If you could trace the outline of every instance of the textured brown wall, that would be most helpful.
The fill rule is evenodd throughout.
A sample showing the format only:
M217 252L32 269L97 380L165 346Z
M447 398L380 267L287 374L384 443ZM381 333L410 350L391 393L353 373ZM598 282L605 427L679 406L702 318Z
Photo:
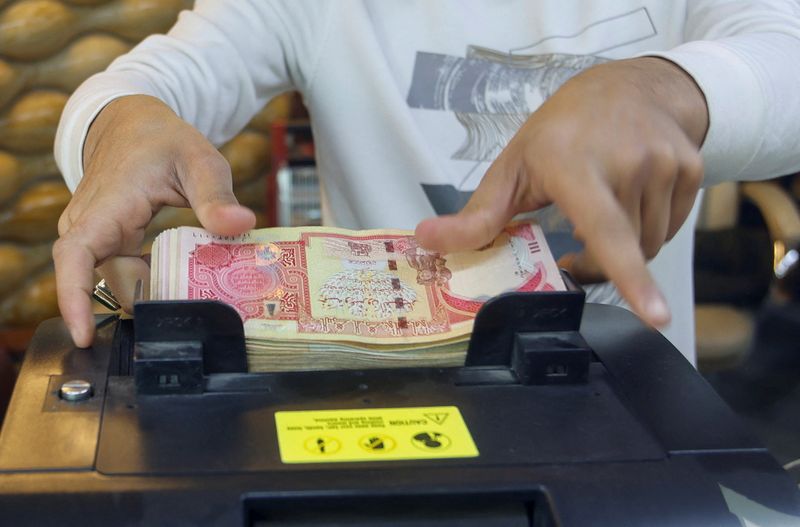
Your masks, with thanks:
M105 68L111 61L149 34L163 32L171 26L180 10L191 5L192 0L0 0L0 348L4 343L4 336L27 332L42 320L57 315L54 278L50 251L56 235L57 219L71 197L59 175L52 156L52 145L59 117L70 92L90 75ZM286 117L289 110L289 98L281 97L272 102L253 120L245 131L220 149L232 165L236 193L240 200L260 213L262 225L266 175L269 165L269 126L274 119ZM182 224L197 224L190 210L166 209L158 215L148 233L150 239L162 229Z

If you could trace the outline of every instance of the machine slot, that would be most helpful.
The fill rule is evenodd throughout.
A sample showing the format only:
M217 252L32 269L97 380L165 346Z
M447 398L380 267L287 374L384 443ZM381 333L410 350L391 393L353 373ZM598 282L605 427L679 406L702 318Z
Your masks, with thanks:
M249 496L244 499L246 527L401 527L435 526L440 527L553 527L557 525L545 493L536 491L526 495L480 494L409 496L315 497L307 498L253 497Z

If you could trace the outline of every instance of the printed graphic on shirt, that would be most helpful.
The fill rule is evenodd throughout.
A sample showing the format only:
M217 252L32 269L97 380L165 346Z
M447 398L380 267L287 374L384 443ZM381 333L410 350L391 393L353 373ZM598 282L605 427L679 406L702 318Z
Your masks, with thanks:
M548 36L530 44L505 51L493 50L477 46L469 46L465 57L419 51L416 56L412 80L406 102L413 109L452 112L464 131L463 143L450 154L450 159L473 162L456 184L422 183L422 187L437 214L455 213L464 206L489 164L500 152L529 116L567 80L587 68L608 61L600 53L654 36L657 32L645 7L592 23L569 34ZM556 256L579 249L581 245L571 237L572 226L553 206L534 214L548 233L548 240ZM585 54L551 53L535 53L547 43L550 49L564 43L579 41L582 49L591 50Z
M451 158L479 161L490 161L496 157L511 137L531 114L567 80L584 69L604 61L600 57L550 54L544 55L512 55L472 46L466 58L422 52L417 53L413 80L406 103L413 108L454 112L466 132L465 142Z

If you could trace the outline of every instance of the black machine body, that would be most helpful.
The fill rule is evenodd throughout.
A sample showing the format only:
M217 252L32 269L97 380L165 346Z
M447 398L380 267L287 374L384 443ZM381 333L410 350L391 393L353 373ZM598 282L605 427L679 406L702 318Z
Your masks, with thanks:
M796 485L693 368L662 336L622 308L584 304L583 292L570 284L568 292L502 295L488 302L477 316L464 367L268 373L247 373L241 320L229 307L213 302L142 302L136 306L135 323L112 316L97 317L98 336L92 349L75 349L60 318L42 324L28 351L0 438L0 524L9 525L415 526L420 525L496 526L677 525L800 525L800 494ZM79 400L65 399L64 385L76 379L91 385L91 395ZM350 436L359 444L348 451Z

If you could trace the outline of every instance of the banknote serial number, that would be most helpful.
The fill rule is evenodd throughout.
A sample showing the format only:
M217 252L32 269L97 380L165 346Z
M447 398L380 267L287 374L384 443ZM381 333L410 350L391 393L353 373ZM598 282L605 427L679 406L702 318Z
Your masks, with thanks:
M247 232L237 236L212 235L212 234L204 232L192 232L192 238L199 239L204 239L218 241L240 241L249 240L251 237L251 233Z

